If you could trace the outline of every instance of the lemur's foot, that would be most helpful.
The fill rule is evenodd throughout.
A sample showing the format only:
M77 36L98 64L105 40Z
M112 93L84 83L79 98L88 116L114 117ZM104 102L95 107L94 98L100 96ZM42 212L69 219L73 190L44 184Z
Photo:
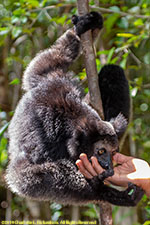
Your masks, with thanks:
M114 175L114 170L112 169L110 170L106 170L100 174L98 175L98 179L100 179L101 181L105 181L103 180L109 177Z
M92 30L97 29L101 29L103 26L103 19L101 15L97 12L90 12L92 13L87 13L87 14L83 16L79 16L73 15L72 18L72 22L75 26L77 35L79 35L79 36L89 30L92 29Z
M136 206L136 205L141 199L144 193L143 189L142 189L136 185L132 183L130 183L129 182L128 187L125 191L125 196L126 194L127 199L126 199L129 206Z

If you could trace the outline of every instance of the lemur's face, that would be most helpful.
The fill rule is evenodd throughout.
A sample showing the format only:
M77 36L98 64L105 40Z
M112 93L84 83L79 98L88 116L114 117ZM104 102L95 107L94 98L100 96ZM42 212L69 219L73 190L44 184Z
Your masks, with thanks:
M119 151L119 143L117 133L118 132L123 129L125 124L123 122L121 125L121 121L119 117L119 120L114 122L114 124L109 122L103 121L100 122L99 133L100 131L100 137L98 141L94 143L93 150L94 151L93 154L95 156L102 167L107 170L112 170L113 168L112 160L112 156L117 152ZM118 124L117 125L117 126L114 125Z
M112 157L115 153L119 151L119 148L117 135L110 136L108 135L106 136L104 136L103 139L100 140L95 143L94 144L94 152L93 154L97 159L99 163L103 168L107 170L112 169L113 169L112 158Z

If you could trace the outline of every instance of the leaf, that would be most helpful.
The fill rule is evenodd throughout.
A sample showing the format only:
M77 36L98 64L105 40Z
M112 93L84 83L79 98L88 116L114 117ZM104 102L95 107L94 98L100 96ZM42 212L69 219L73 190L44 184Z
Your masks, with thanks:
M12 34L13 38L17 38L22 32L22 27L14 27L12 31Z
M143 225L150 225L150 221L146 221Z
M17 16L12 16L11 19L11 23L14 24L20 22L20 18Z
M133 14L138 13L140 12L140 7L139 6L135 6L133 7L128 10L130 14L131 13L135 13Z
M118 27L125 29L127 29L129 25L128 21L126 17L122 17L122 19L121 17L117 23Z
M20 80L17 78L15 79L8 84L12 85L15 85L20 84Z
M56 211L52 216L52 220L54 221L58 221L59 217L62 216L62 212L60 211Z
M29 0L27 1L29 6L29 4L33 7L39 7L39 1L35 0Z
M117 6L113 6L109 8L111 10L115 12L120 12L120 8Z
M20 18L21 22L25 24L27 21L27 17L25 16L23 16Z
M9 123L9 122L5 124L0 130L0 136L4 135L2 134L7 130Z
M135 189L131 189L129 193L127 194L131 196L133 194L134 190Z
M62 209L62 205L54 202L54 203L51 204L50 207L52 210L57 211L61 209Z
M124 70L126 67L127 59L129 52L126 53L122 55L124 56L122 56L123 58L121 62L120 61L120 65Z
M1 36L6 34L9 33L10 29L9 27L4 27L0 28L0 34Z
M7 155L8 157L6 149L4 149L1 154L1 158L0 161L2 162L7 160ZM3 162L3 164L4 164L4 163Z
M131 96L134 97L136 96L138 89L137 87L136 87L132 89L131 92Z
M67 15L65 15L61 17L57 17L50 20L53 21L57 23L58 24L64 25L65 22L67 18Z
M135 78L136 86L141 87L143 83L143 77L137 77L139 78Z
M96 212L91 210L91 209L88 210L83 213L84 216L87 216L91 218L96 218Z
M98 51L97 54L98 56L103 54L108 55L109 51L110 50L101 50L103 51Z
M93 219L94 218L98 218L98 216L94 207L93 204L88 204L87 208L88 207L89 208L82 213L84 214L82 215L87 216ZM96 207L96 206L95 205L95 207Z
M146 64L150 64L150 52L148 52L144 57L144 63Z
M105 25L107 32L110 32L113 26L119 17L120 15L117 13L113 13L115 14L110 15L107 20L106 19Z
M115 57L115 58L111 60L111 64L114 64L118 61L119 57Z
M127 38L134 37L136 35L129 33L117 33L118 38L119 37L123 37Z
M107 64L109 64L111 60L115 50L115 47L114 47L110 49L107 59Z
M19 8L15 10L14 9L13 14L15 16L21 16L25 14L25 9L21 8Z
M136 26L136 27L144 25L143 20L140 18L135 21L134 22L134 26Z

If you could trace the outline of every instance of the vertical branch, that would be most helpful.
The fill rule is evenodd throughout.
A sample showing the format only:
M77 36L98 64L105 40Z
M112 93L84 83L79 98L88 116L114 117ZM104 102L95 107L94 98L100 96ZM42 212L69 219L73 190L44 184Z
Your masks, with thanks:
M81 39L84 56L85 65L87 77L88 79L88 83L90 99L90 103L92 106L99 114L102 119L104 118L103 111L102 103L101 98L98 82L97 70L96 66L94 50L93 48L91 31L87 31L87 32L82 35L81 34ZM88 0L77 0L77 4L78 12L79 15L83 15L89 12L89 7Z
M85 64L87 77L88 81L89 92L90 98L90 103L94 109L98 112L101 118L104 119L103 109L102 104L101 96L99 88L98 81L97 71L95 57L93 46L92 39L91 31L87 31L87 32L81 35L81 39L84 57ZM100 210L100 217L101 225L112 225L112 211L110 203L102 202L99 204ZM79 15L83 15L89 12L89 1L87 0L77 0L77 4L78 12Z

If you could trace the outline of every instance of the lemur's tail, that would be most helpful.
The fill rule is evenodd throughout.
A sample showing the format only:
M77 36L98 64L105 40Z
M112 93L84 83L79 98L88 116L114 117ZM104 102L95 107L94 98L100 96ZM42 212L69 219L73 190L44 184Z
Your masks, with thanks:
M101 94L104 112L105 120L109 122L112 118L116 118L120 112L129 122L130 106L129 87L128 82L125 76L123 69L119 66L111 64L109 65L105 65L101 70L99 74L99 83Z

